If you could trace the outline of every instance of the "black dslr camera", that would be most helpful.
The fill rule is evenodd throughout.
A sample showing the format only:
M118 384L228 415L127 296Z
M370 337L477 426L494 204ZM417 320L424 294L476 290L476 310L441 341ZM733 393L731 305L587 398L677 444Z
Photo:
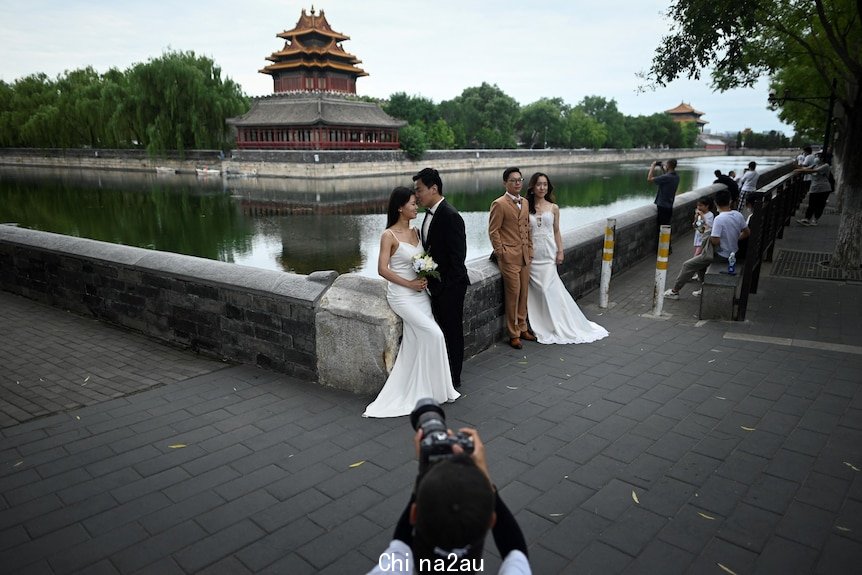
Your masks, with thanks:
M457 444L461 446L466 454L472 454L474 450L473 438L460 432L453 436L448 435L444 411L438 402L431 398L424 398L419 400L410 415L410 420L414 430L422 429L423 435L420 444L420 470L426 469L428 465L440 460L451 458L453 454L452 447Z

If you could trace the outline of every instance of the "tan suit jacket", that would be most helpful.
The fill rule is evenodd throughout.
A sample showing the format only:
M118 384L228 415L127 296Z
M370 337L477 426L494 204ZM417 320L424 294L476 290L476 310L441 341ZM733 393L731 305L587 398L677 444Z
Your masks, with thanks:
M520 211L517 206L505 193L491 204L489 219L489 234L493 250L499 261L511 264L529 265L533 254L533 248L530 229L528 202L526 198L522 198Z

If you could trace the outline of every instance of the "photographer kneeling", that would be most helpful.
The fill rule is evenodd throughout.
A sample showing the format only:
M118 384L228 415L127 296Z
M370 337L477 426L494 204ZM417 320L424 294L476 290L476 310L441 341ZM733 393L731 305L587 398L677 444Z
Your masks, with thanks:
M498 573L504 575L530 574L526 543L517 521L501 499L490 479L483 444L476 429L463 428L454 436L446 430L442 408L432 400L420 400L410 418L417 430L414 439L421 466L413 494L399 520L392 540L369 575L395 573L484 572L483 548L487 531L491 529L495 543L503 560Z

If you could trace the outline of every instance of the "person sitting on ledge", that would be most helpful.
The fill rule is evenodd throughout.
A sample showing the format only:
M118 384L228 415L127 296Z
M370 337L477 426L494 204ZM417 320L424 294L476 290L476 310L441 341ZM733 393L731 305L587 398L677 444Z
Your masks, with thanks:
M685 261L673 287L664 292L664 297L669 299L678 300L680 291L685 284L692 279L693 274L697 273L702 282L706 271L712 261L727 262L731 253L737 252L739 240L749 237L750 232L745 219L740 212L732 209L730 192L726 190L720 190L714 194L719 213L715 218L709 238L704 245L704 249L700 254ZM700 295L699 289L692 295Z

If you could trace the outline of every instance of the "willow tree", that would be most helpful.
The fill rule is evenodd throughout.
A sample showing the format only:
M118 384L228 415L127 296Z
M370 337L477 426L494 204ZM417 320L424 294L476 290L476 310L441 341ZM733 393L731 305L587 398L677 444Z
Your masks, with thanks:
M170 150L202 149L223 147L227 142L228 130L224 120L244 113L248 108L248 101L237 84L231 80L221 78L221 70L210 58L197 56L192 52L166 52L162 56L134 66L127 73L126 113L131 118L131 130L150 153L157 154Z
M662 87L677 78L698 79L709 68L713 86L722 91L737 87L753 86L763 76L776 77L798 68L809 68L820 87L810 91L811 86L799 86L795 97L815 96L829 90L835 79L835 159L840 166L837 182L843 198L837 242L829 265L856 269L862 265L862 28L860 0L749 0L743 4L733 0L675 0L666 13L670 30L657 48L647 78Z
M40 72L21 78L11 84L1 83L0 88L0 147L53 147L59 145L56 127L59 121L58 94L56 83Z

